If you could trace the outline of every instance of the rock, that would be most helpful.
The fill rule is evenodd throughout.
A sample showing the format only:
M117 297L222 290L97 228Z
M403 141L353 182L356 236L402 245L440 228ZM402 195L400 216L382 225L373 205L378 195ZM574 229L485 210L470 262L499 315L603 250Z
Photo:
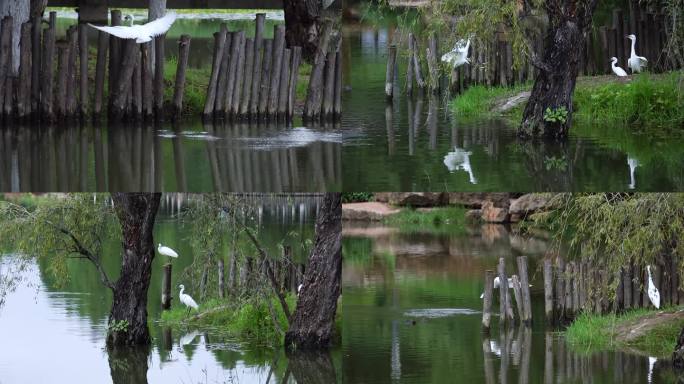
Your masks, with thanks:
M507 207L499 207L495 206L494 202L490 201L486 201L482 206L481 210L482 214L481 216L483 221L490 223L504 223L509 222L509 211Z
M353 203L343 204L342 209L342 220L357 221L381 221L390 216L399 212L399 209L393 208L386 204L377 202L364 202L362 203Z
M560 201L559 195L551 193L533 193L529 194L526 194L512 201L509 208L509 211L511 215L511 221L519 221L528 217L528 216L538 212L542 212L558 208Z
M448 203L451 205L460 205L468 208L479 209L487 201L492 201L496 207L508 207L511 199L517 197L518 195L510 193L461 193L453 192L448 194Z
M374 197L376 201L398 206L427 207L441 206L448 203L448 199L445 193L421 192L410 192L406 193L396 192L386 192L382 193L375 193Z

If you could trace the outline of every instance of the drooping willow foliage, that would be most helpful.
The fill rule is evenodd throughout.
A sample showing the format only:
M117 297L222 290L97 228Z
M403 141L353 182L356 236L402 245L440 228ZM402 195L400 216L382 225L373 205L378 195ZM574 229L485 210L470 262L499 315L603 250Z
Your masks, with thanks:
M561 201L559 208L539 221L548 226L554 234L554 238L558 247L565 244L569 247L569 254L575 259L587 262L593 269L607 271L608 275L618 273L622 267L631 266L644 269L646 265L670 267L675 264L677 271L684 271L684 194L676 193L603 193L599 194L565 194L558 197ZM619 282L613 281L606 287L613 291ZM684 288L684 279L680 279L680 287Z

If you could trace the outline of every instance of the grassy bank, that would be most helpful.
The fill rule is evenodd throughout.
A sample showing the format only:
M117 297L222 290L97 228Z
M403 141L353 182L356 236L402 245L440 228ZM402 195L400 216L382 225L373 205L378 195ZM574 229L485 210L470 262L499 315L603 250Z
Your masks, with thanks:
M578 350L585 352L591 352L605 350L633 350L651 356L662 358L669 357L674 349L677 337L684 324L684 316L674 316L676 309L671 309L659 312L654 310L638 309L620 315L610 314L603 315L587 314L580 315L566 330L566 337L569 343ZM633 329L639 329L644 331L633 334Z
M406 208L401 210L400 212L385 219L385 224L398 228L400 232L407 233L416 233L425 232L445 234L450 234L463 232L465 224L465 214L467 209L455 206L424 209L412 209Z
M614 76L579 77L574 95L574 120L590 123L621 123L646 126L669 127L684 124L684 71L661 74L643 74L632 76L629 82L618 81ZM533 84L525 84L510 88L498 87L473 86L451 101L452 112L460 117L498 117L505 118L517 123L521 120L524 103L504 113L496 113L491 110L496 104L521 92L531 90Z

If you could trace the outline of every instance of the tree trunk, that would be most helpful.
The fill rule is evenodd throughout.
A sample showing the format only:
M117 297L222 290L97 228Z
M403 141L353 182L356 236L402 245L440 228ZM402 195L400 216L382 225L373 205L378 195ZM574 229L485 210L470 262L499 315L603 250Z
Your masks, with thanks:
M284 0L284 6L287 47L291 49L296 46L302 47L302 54L306 61L312 62L316 52L318 42L322 24L321 18L322 4L321 0Z
M342 264L341 247L341 195L337 193L326 193L323 204L318 215L316 225L316 240L310 256L309 263L299 295L296 309L291 319L289 329L285 335L285 347L289 350L300 350L324 348L328 347L331 341L338 298L340 294L340 285Z
M538 69L532 92L523 114L523 119L518 131L518 136L522 138L540 138L562 140L566 138L572 121L573 106L572 99L583 53L584 36L591 24L591 18L598 0L567 0L563 1L547 0L546 3L550 21L544 45L544 51L541 61L535 58L534 63ZM567 110L566 118L552 121L544 116L548 108L552 111Z
M150 336L147 324L147 296L151 275L151 265L155 255L153 237L153 228L161 197L161 193L116 193L112 195L117 215L121 224L123 243L123 251L120 277L114 285L113 291L113 303L109 318L109 326L117 328L110 330L106 344L110 347L125 345L145 345L150 343ZM127 326L121 326L122 322L127 322Z
M674 368L678 370L684 370L684 327L683 327L677 339L677 342L672 356L672 360Z
M29 21L30 11L30 2L25 0L0 0L0 20L6 16L12 16L13 25L12 54L12 63L10 73L12 77L15 77L18 73L20 61L20 49L21 27L22 24Z

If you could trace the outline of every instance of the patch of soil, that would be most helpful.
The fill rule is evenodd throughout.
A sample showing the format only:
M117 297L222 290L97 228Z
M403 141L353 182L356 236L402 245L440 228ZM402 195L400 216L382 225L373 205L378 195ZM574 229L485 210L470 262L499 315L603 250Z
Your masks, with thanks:
M381 221L387 217L400 212L400 209L395 208L385 203L375 202L363 202L359 203L350 203L342 205L342 220L367 221Z
M631 342L653 330L666 324L673 322L679 322L684 321L684 310L680 310L675 312L659 312L655 313L629 321L615 328L614 332L615 332L616 341L627 343Z

